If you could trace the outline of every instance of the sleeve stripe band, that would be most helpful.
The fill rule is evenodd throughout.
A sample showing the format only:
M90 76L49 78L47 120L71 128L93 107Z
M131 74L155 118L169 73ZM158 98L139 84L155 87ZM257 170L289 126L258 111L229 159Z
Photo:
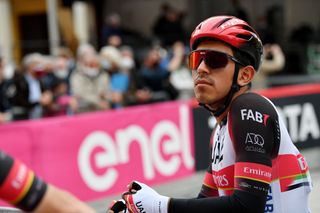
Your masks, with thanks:
M270 183L272 179L272 168L268 166L260 164L247 162L237 162L235 165L235 177L238 177L245 178L262 182L266 183Z

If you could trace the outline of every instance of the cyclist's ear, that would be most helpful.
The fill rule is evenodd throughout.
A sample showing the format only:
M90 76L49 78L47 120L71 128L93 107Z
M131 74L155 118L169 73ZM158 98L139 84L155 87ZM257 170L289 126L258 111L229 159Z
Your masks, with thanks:
M255 73L255 68L254 70L253 66L249 65L248 66L242 67L240 68L238 76L238 80L237 80L238 85L243 86L247 85L253 80Z

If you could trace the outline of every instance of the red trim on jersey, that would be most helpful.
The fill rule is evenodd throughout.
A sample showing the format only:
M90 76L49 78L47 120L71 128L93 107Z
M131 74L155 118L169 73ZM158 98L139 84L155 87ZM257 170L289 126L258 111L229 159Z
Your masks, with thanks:
M215 184L218 188L220 191L220 189L227 190L233 190L234 188L234 165L231 165L218 171L212 170L212 176Z
M270 116L271 115L263 114L264 120L263 122L264 124L265 127L267 125L267 121Z
M211 173L207 172L206 171L205 176L203 182L203 184L212 189L218 190L217 189L217 187L213 180L213 177Z
M9 174L4 182L0 188L0 194L1 198L9 202L14 204L17 203L23 198L30 188L34 178L34 175L32 171L27 168L24 164L17 160L15 160L13 165L12 166Z
M307 172L309 169L303 156L300 153L298 156L287 154L285 155L279 155L276 159L272 161L273 167L272 174L273 178L271 179L282 179L285 177L302 174Z
M272 176L272 168L268 166L260 164L248 162L236 162L235 165L235 178L242 178L249 179L257 181L262 182L269 184L271 182Z
M271 179L275 180L279 179L280 185L281 190L282 192L287 191L288 188L294 181L302 176L306 175L309 169L307 164L303 156L300 154L296 156L294 155L287 154L285 155L280 155L272 162L273 164L272 174L273 178Z
M253 91L261 95L265 96L269 98L280 98L294 96L299 96L311 94L316 94L320 93L320 84L308 84L304 85L299 85L278 87L264 90L261 90Z

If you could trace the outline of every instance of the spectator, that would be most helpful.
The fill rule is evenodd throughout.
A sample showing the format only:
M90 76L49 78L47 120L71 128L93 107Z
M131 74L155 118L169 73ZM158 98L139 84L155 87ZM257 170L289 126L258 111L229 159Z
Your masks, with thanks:
M241 5L240 0L231 0L232 6L233 6L232 10L227 14L234 16L243 20L247 22L248 23L250 23L249 17L246 11Z
M124 46L120 48L120 50L122 58L121 66L123 71L130 74L130 72L136 68L136 66L134 58L134 54L132 48L128 46Z
M111 102L112 106L110 107L115 108L120 108L124 106L124 98L127 91L128 91L129 83L128 68L126 73L122 68L123 62L122 59L123 61L120 51L116 48L112 46L106 46L101 49L100 54L101 60L101 64L104 70L108 73L110 77L109 98Z
M153 30L154 35L158 38L163 46L168 47L166 46L171 46L174 42L179 41L184 41L185 39L185 30L182 23L184 15L167 4L163 4L161 8L161 13L155 22L152 30Z
M95 49L91 44L85 43L83 44L82 44L78 47L77 52L77 59L78 63L80 60L80 62L84 60L88 55L94 55L96 54L96 50Z
M51 67L51 71L47 73L47 75L43 77L43 81L44 81L46 87L50 89L58 82L63 82L66 84L67 88L67 93L69 93L69 84L70 76L72 71L68 59L62 56L51 57L51 62L52 66Z
M23 59L22 64L22 72L17 71L13 78L13 82L11 88L14 92L11 98L12 102L12 106L13 120L33 119L42 118L43 108L51 104L52 100L52 93L48 89L44 89L44 84L39 80L46 74L45 69L45 61L42 55L38 53L27 54Z
M77 64L76 69L72 74L70 79L71 87L71 94L75 97L77 101L77 105L73 106L76 113L93 111L109 109L109 103L107 97L107 89L109 85L109 78L107 73L101 71L100 66L99 60L97 54L91 51L79 52L78 56L78 60Z
M52 84L50 89L52 93L53 97L52 103L47 107L44 116L48 117L62 115L66 115L77 110L77 99L72 96L68 94L68 86L65 80L64 80L57 78Z
M174 88L170 85L169 80L170 72L166 69L160 65L161 57L158 49L152 48L154 49L149 50L145 58L144 59L142 68L138 71L137 78L137 90L135 93L135 100L137 104L141 104L150 103L169 100L176 98L176 92Z
M0 124L10 121L11 119L10 104L8 100L8 94L9 81L5 79L4 70L4 64L0 54Z
M46 90L50 90L52 83L53 85L54 78L52 77L55 77L53 73L54 69L54 58L51 56L46 56L42 55L41 65L43 70L44 75L39 76L40 79L43 84L44 89Z
M260 73L255 78L252 85L254 89L260 89L265 88L269 86L268 84L267 77L272 74L282 71L284 67L285 63L285 57L280 45L276 44L265 44L264 47L264 53L262 63L259 71Z
M187 60L185 47L183 43L178 41L173 44L172 49L172 53L168 55L167 60L167 69L171 72L170 77L170 82L174 88L178 91L179 94L177 98L180 99L184 99L184 100L192 98L194 96L193 87L193 83L192 76L190 71L187 67L186 65Z
M75 61L74 56L70 49L66 47L63 47L63 46L59 48L57 52L56 57L65 59L67 62L67 66L70 73L69 74L68 78L69 78L71 73L75 68Z
M121 18L119 14L113 13L106 17L105 23L102 29L102 45L116 45L116 47L120 46L121 42L121 37L123 33L121 25Z

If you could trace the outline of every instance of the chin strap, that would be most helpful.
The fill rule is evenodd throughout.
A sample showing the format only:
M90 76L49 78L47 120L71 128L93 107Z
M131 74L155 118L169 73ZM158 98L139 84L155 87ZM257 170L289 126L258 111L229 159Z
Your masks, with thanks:
M235 70L234 72L232 84L230 89L228 93L222 106L220 106L217 110L213 110L209 108L206 104L200 103L199 102L199 106L201 106L208 110L210 112L216 117L220 116L228 107L232 99L232 98L236 92L240 90L241 86L237 84L237 80L240 67L241 66L236 63L235 64Z

